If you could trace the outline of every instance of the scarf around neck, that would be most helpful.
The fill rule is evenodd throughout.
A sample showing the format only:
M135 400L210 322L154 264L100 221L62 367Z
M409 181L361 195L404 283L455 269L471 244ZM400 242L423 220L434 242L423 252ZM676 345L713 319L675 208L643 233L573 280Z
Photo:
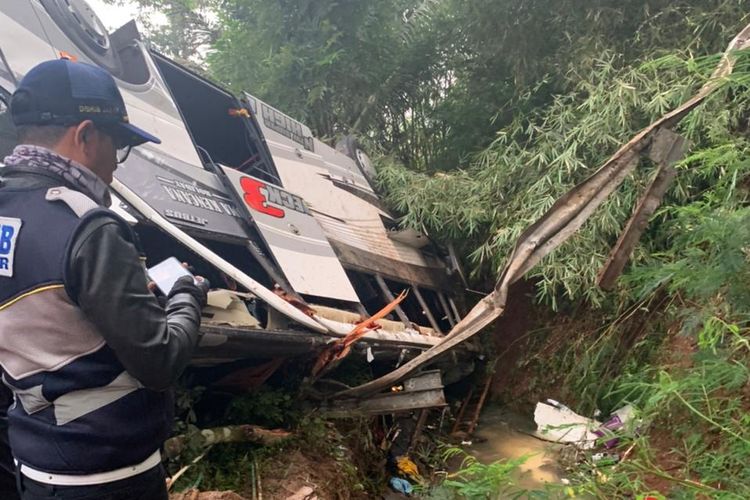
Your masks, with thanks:
M4 159L4 164L8 167L31 167L45 170L62 178L75 189L84 193L100 205L109 207L111 203L110 193L107 185L91 171L79 163L61 156L50 150L39 146L29 145L20 145L15 147L12 153Z

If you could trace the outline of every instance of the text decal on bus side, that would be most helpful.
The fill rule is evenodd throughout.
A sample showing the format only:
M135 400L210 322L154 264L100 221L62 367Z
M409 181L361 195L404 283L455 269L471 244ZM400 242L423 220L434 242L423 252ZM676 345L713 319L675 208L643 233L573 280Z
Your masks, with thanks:
M0 277L13 277L13 272L14 256L17 238L22 224L22 220L17 218L0 217Z
M282 207L309 215L309 212L303 200L299 197L276 187L250 177L242 177L240 180L240 186L244 195L244 201L253 209L261 213L277 218L281 218L285 217L285 211Z

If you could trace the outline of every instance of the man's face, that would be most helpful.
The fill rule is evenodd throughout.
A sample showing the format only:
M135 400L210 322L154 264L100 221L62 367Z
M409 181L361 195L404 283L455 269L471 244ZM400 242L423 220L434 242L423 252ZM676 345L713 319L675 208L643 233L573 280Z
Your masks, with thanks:
M118 165L118 150L123 161L130 149L122 147L116 131L111 125L98 125L89 119L79 124L71 126L57 145L52 148L55 152L79 163L91 171L107 184L111 183L113 179L113 174Z
M94 126L95 134L93 134L95 141L92 145L91 152L92 158L91 165L87 165L91 170L107 184L111 183L113 179L113 174L118 165L117 161L118 141L114 133L105 127Z
M108 185L113 181L113 174L118 164L117 160L119 143L116 132L111 126L98 124L89 120L73 127L73 133L68 144L73 150L68 154L61 150L62 155L77 161L90 170Z

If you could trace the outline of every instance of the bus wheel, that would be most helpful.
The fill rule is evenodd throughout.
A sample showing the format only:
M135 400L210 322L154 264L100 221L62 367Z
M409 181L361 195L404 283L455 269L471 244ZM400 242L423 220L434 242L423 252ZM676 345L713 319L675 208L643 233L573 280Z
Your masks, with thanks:
M96 64L106 69L115 75L119 75L122 69L119 58L111 43L108 31L86 0L41 0L41 2L53 20L75 45L79 49Z
M352 135L348 135L340 140L336 144L335 149L353 159L362 173L369 182L374 182L377 173L368 155L364 152L356 138Z

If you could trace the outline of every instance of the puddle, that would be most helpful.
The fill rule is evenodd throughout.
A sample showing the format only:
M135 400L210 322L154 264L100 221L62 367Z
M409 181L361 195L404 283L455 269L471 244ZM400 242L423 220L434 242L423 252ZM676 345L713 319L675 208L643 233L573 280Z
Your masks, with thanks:
M488 464L501 459L513 459L528 456L526 462L519 467L520 471L519 477L516 478L520 487L529 490L544 489L545 484L562 482L557 459L561 446L540 440L525 433L532 432L536 427L531 416L526 417L510 413L500 408L486 407L483 411L471 446L464 446L465 450L475 456L480 462Z

